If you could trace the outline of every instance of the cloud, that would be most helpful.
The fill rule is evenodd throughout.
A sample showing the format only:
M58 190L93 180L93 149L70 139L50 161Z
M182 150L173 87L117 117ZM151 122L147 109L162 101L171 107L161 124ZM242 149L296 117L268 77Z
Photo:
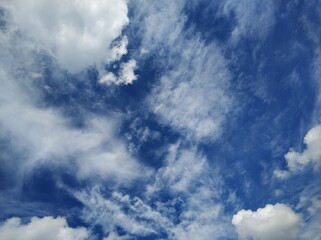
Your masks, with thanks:
M298 229L300 221L300 216L295 213L292 209L285 205L278 203L274 205L268 204L263 208L260 208L255 211L247 210L241 210L233 216L232 223L235 227L238 234L241 239L265 240L272 239L277 240L296 239L298 233Z
M70 120L62 115L58 109L50 108L42 108L36 107L31 97L15 84L15 80L0 70L1 82L2 87L0 91L2 104L0 106L0 128L2 132L11 142L16 150L23 153L24 160L21 164L21 170L27 171L31 170L39 164L51 163L67 167L72 163L71 158L76 164L78 169L77 174L80 178L94 176L105 178L112 178L126 181L139 176L143 169L140 165L128 152L125 143L118 139L115 130L117 125L118 117L100 117L93 115L87 117L87 123L85 127L81 129L72 126Z
M225 67L224 61L219 52L213 51L197 44L194 46L184 46L188 49L193 49L196 51L188 52L184 52L189 60L183 59L175 68L175 70L166 74L161 78L160 85L155 87L150 98L150 104L151 108L160 118L160 120L186 135L200 141L216 139L222 134L222 128L227 114L231 111L232 101L228 93L226 88L228 84L229 75ZM193 57L194 54L199 57Z
M11 218L6 220L0 227L0 238L3 240L41 240L45 239L50 240L87 240L89 236L88 232L84 227L73 228L69 227L67 222L65 218L61 217L54 218L49 216L41 218L35 217L31 218L30 222L25 224L21 223L21 218Z
M292 149L285 155L285 160L287 161L288 171L282 170L277 170L273 173L280 178L284 178L288 177L290 173L295 173L303 170L307 165L311 164L315 170L319 170L321 166L321 125L317 125L308 131L304 138L304 144L306 145L306 149L302 152L298 152Z
M100 225L103 229L105 234L116 231L119 227L127 233L132 235L143 236L158 234L167 230L171 223L158 212L152 209L149 205L144 203L139 197L131 197L128 195L116 191L112 192L110 197L105 197L102 191L96 186L88 191L74 192L73 193L76 198L83 203L85 207L82 211L82 216L83 220L92 225Z
M119 76L117 76L113 73L111 72L107 72L103 73L99 80L99 83L108 85L112 83L116 84L117 85L125 85L132 84L137 78L137 77L134 72L134 71L137 67L137 64L135 60L133 59L132 59L127 62L124 62L120 64L120 67Z
M54 2L47 0L38 0L40 1L27 0L22 2L18 0L11 1L5 0L0 3L9 9L17 26L29 37L33 39L35 44L42 48L55 57L61 66L74 73L78 72L92 64L99 64L107 61L112 58L126 53L126 40L119 45L119 50L115 52L110 47L113 41L121 35L123 29L129 22L127 15L127 0L116 0L102 1L98 0L88 1L79 1L75 0L69 1L58 0Z
M62 113L61 109L45 106L40 89L35 87L42 80L41 67L37 61L37 47L31 42L20 37L16 30L10 26L9 31L0 31L0 49L2 53L0 57L0 81L1 85L0 92L0 129L2 136L12 147L18 155L15 160L8 163L19 167L16 172L22 174L32 171L34 167L43 164L55 164L72 170L80 178L94 177L99 178L112 178L120 182L127 182L143 173L149 172L133 158L127 149L125 142L119 139L117 129L121 120L121 116L112 115L104 116L87 113L86 121L83 128L74 127L71 119Z
M206 158L196 152L195 149L186 149L178 144L170 146L167 162L155 175L155 179L149 178L146 192L142 194L136 195L128 193L123 193L120 189L106 193L102 187L96 186L87 190L77 191L68 190L84 205L82 212L82 219L92 226L98 225L102 227L106 235L121 229L133 238L136 236L142 237L153 236L167 236L168 239L198 239L203 240L218 239L233 236L233 230L228 216L224 215L224 206L220 203L222 198L222 183L219 174L215 171L210 171ZM162 193L166 193L168 197L162 199Z
M167 188L173 193L180 193L182 194L191 192L190 191L192 187L193 189L202 176L208 167L207 163L206 158L201 155L197 153L195 149L181 149L180 143L169 146L168 155L166 159L166 163L163 167L158 170L155 181L154 183L148 186L148 194L153 194L163 188Z
M242 2L231 0L226 0L221 6L222 10L221 14L228 16L233 12L233 17L234 15L237 22L231 34L230 39L232 43L236 43L238 41L242 38L246 38L251 37L264 39L268 34L271 29L274 25L275 21L275 5L273 1L263 2L258 0Z
M209 166L206 157L199 153L193 148L186 148L177 143L169 147L168 155L164 166L158 170L153 184L148 185L146 194L150 199L150 201L156 203L157 209L165 216L173 222L172 227L168 229L171 239L199 239L203 240L212 239L219 239L233 236L233 231L229 222L228 217L224 213L224 207L221 203L224 184L217 170L213 167ZM159 200L159 193L168 190L172 200L164 203ZM178 207L181 211L177 217L171 210Z
M224 122L225 122L227 114L231 111L233 103L232 97L228 90L230 76L226 62L220 48L214 43L207 45L198 38L195 34L184 28L186 17L183 12L184 4L179 1L175 2L167 1L160 1L147 7L141 7L144 12L144 17L141 23L144 27L141 51L143 56L146 54L154 54L158 56L157 63L163 68L158 85L155 86L147 100L150 108L159 118L161 122L172 127L176 131L192 139L199 141L216 139L221 135Z

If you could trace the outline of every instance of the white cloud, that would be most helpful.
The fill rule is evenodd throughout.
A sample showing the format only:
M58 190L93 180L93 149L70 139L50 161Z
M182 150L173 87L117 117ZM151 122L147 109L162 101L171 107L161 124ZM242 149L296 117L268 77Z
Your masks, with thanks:
M137 79L137 77L134 73L134 71L137 67L137 64L135 60L133 59L132 59L125 63L122 63L121 66L121 73L120 77L123 83L127 85L127 84L131 84L133 81Z
M112 54L111 59L120 60L120 58L124 55L126 55L128 51L127 50L128 40L127 36L125 36L120 40L122 41L117 42L116 46L115 46L110 50L112 50Z
M307 165L311 164L314 168L316 170L320 169L321 165L321 125L317 125L308 131L308 132L304 138L304 142L307 148L302 152L298 152L291 149L285 156L285 160L287 161L288 171L282 170L277 170L273 173L280 179L288 177L292 173L304 170Z
M7 136L12 142L17 151L24 152L24 162L21 162L21 168L25 171L29 170L41 163L52 162L50 163L68 166L70 157L74 157L77 164L78 169L77 176L82 177L96 176L97 177L108 178L112 177L119 180L129 180L142 174L143 168L128 152L125 143L117 139L115 129L117 129L117 117L111 117L105 118L93 116L88 117L87 126L83 129L78 129L70 126L71 122L56 109L47 108L45 109L36 107L31 97L15 84L14 79L0 70L1 82L2 87L0 91L2 104L0 106L0 126L1 132Z
M32 52L37 52L37 48L31 42L21 38L13 27L6 32L0 31L0 49L1 53L0 60L0 81L1 85L0 92L0 129L2 136L7 138L14 149L19 153L20 157L9 163L18 166L16 173L24 173L32 170L36 165L50 163L72 168L71 164L76 163L75 171L78 177L82 178L89 177L113 178L113 179L126 182L141 175L149 172L132 157L128 151L125 143L117 137L117 128L122 116L112 116L104 117L87 114L87 121L84 128L80 129L72 126L71 120L64 116L58 108L40 107L42 103L41 93L33 87L36 81L42 81L42 77L34 56Z
M26 35L33 39L38 46L44 49L57 59L61 66L72 72L78 72L92 64L99 64L126 53L126 38L122 41L117 51L110 49L110 45L115 39L121 35L122 30L129 22L127 15L127 0L114 0L102 1L98 0L84 1L74 0L68 1L58 0L54 1L48 0L27 0L23 1L15 0L5 0L0 3L10 10L17 25Z
M107 85L109 84L118 82L118 78L117 77L114 73L110 72L106 72L100 77L99 82L99 83L103 84L107 84Z
M233 216L232 223L235 227L238 234L241 239L266 240L271 239L278 240L295 239L298 235L298 229L300 221L300 216L295 213L292 209L285 205L276 203L275 205L267 204L264 208L260 208L255 211L247 210L241 210Z
M137 62L133 59L132 59L127 62L125 62L121 63L120 68L118 75L120 75L118 77L114 74L110 72L107 72L103 73L99 80L99 83L108 85L113 83L117 85L125 85L132 84L137 78L137 77L134 72L137 67Z
M222 132L222 127L225 121L227 114L232 110L232 98L227 89L229 84L230 76L226 62L219 47L214 43L207 45L199 40L198 36L192 35L189 31L184 29L184 25L186 18L183 13L184 4L180 1L158 1L151 5L142 7L140 11L143 11L144 19L141 23L144 30L142 44L142 49L143 55L148 54L157 54L158 58L158 64L165 70L160 79L159 85L154 87L148 100L149 105L151 110L158 115L160 121L171 126L176 130L191 138L199 141L216 139Z
M65 218L59 217L55 218L51 217L45 217L41 218L33 217L29 223L22 224L20 218L11 218L6 220L0 227L0 238L3 240L41 240L45 239L50 240L87 240L89 236L88 232L84 227L77 228L73 228L69 227Z

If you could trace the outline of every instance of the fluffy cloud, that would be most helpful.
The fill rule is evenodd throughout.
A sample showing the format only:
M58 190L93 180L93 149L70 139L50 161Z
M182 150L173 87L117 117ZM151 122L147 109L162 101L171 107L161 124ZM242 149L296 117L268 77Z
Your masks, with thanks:
M59 217L58 218L48 217L41 218L33 217L29 223L22 224L20 218L11 218L5 221L0 227L0 238L3 240L41 240L45 239L50 240L84 240L88 239L89 235L88 231L84 227L78 228L73 228L69 227L65 218Z
M315 170L320 169L321 165L321 125L317 125L308 131L308 132L304 138L304 142L307 148L302 152L298 152L291 149L285 156L286 162L287 160L288 171L282 170L277 170L273 173L280 178L284 178L288 177L290 173L294 173L303 170L308 164L312 164Z
M129 21L127 15L127 0L117 0L101 1L99 0L85 1L74 0L70 1L56 0L58 1L44 0L35 1L33 0L20 1L16 0L12 1L6 0L0 3L9 9L13 16L14 20L18 26L25 34L33 39L38 46L44 49L57 59L61 66L72 72L78 72L92 64L108 61L112 57L116 58L125 53L126 44L120 44L118 51L110 49L110 45L116 38L120 36L123 28Z
M238 234L241 239L267 240L270 239L278 240L295 239L298 233L298 227L300 222L300 218L292 209L287 206L283 204L277 204L273 205L267 204L264 208L260 208L256 211L246 210L242 210L233 216L232 223L235 227Z

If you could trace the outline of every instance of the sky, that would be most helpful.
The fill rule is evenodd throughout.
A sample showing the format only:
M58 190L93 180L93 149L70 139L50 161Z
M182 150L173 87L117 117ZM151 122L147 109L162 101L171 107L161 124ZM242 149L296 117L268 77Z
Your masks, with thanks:
M182 240L223 240L227 239L276 240L321 240L321 224L321 0L270 1L252 0L161 0L157 1L139 0L55 0L0 0L0 240L150 240L159 239Z

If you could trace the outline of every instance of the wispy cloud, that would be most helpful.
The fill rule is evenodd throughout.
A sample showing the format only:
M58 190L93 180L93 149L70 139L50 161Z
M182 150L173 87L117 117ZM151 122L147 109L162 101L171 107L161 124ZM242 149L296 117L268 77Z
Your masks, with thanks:
M221 13L227 17L233 14L236 20L236 24L231 34L230 39L231 43L235 44L236 43L243 38L259 38L264 39L268 34L271 29L275 23L275 16L276 12L275 5L274 1L263 2L258 0L252 1L240 2L232 0L226 0L221 5Z
M232 110L233 104L232 96L228 89L230 77L226 62L219 47L214 43L207 45L187 29L184 29L185 17L183 10L184 5L180 2L171 3L168 1L160 1L148 7L142 8L144 12L144 17L142 21L144 28L142 35L142 54L154 54L158 56L159 65L163 64L164 72L160 77L159 83L152 91L151 95L147 100L151 110L158 116L163 123L172 126L173 129L192 139L199 141L217 139L222 132L222 127L228 113Z

